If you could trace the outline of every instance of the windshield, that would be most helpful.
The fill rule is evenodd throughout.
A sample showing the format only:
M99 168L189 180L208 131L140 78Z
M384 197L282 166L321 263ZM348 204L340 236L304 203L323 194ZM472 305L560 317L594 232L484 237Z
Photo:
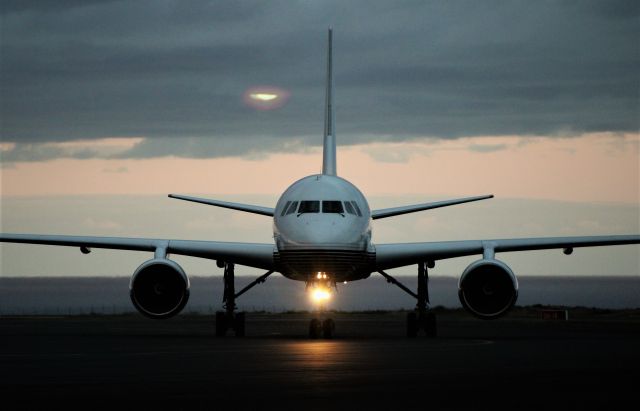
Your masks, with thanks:
M344 212L343 208L342 203L341 201L323 201L322 204L322 212L325 213L336 213L343 214Z
M320 209L320 202L318 201L300 201L300 206L298 210L298 215L306 213L319 213Z
M297 200L296 202L295 200L289 207L286 214L288 214L286 215L292 214L296 211L298 204Z
M351 203L353 206L358 216L361 217L362 215L361 211L356 201L351 201Z

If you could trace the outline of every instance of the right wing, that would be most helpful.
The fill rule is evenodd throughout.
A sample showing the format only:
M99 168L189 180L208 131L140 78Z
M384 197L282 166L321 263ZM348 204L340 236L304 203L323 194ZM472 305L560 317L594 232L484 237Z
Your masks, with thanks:
M573 248L585 247L640 244L640 235L612 235L610 236L561 237L526 238L483 240L472 240L414 243L376 244L376 269L390 269L425 262L480 254L493 259L494 253L552 249L565 249L569 254Z
M21 243L77 247L82 248L84 253L93 248L154 252L158 256L162 257L167 254L173 254L205 258L214 260L218 260L268 270L274 270L274 244L201 241L134 238L55 235L16 234L4 234L0 235L0 242Z
M182 200L205 204L219 207L226 208L258 214L268 216L274 216L274 209L272 208L239 203L228 202L216 200L172 194L169 194L168 197Z

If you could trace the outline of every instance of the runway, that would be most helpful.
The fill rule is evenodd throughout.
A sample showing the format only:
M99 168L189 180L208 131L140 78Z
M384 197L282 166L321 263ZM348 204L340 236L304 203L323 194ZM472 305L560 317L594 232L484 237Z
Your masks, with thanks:
M215 338L213 318L206 316L181 316L165 321L152 321L139 316L13 317L0 318L0 392L3 409L185 409L211 409L224 405L239 409L399 409L624 409L627 401L636 402L640 368L640 315L615 313L579 316L569 321L546 320L516 315L490 322L477 320L454 311L439 314L439 338L404 338L404 313L341 314L333 316L337 323L336 337L331 340L309 340L306 335L310 314L247 314L247 337Z

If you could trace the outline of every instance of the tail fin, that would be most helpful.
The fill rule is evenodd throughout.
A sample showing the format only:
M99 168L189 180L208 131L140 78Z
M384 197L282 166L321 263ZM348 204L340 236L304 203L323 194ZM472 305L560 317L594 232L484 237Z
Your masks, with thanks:
M325 124L323 150L323 165L322 174L327 175L337 175L336 159L335 120L333 105L333 86L332 63L332 28L330 27L328 31L327 66L326 94L325 117Z

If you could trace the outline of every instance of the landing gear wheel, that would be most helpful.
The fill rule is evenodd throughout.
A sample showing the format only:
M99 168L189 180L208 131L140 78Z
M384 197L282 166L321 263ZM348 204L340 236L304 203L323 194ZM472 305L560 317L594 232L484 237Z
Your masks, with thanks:
M226 314L225 312L219 312L216 312L216 320L215 325L216 333L216 337L221 337L225 336L228 326Z
M335 328L335 322L331 319L327 319L322 322L323 337L327 339L331 339L333 336Z
M437 336L437 323L435 314L431 313L427 313L425 316L424 321L424 327L426 334L427 337L434 338Z
M322 330L322 324L320 320L316 318L314 318L310 321L309 332L309 337L313 339L316 339L320 337Z
M411 312L407 314L407 337L412 338L413 338L417 337L418 329L418 320L417 315L415 312Z
M234 328L236 337L244 337L245 335L245 314L244 312L240 312L235 315L234 324Z

